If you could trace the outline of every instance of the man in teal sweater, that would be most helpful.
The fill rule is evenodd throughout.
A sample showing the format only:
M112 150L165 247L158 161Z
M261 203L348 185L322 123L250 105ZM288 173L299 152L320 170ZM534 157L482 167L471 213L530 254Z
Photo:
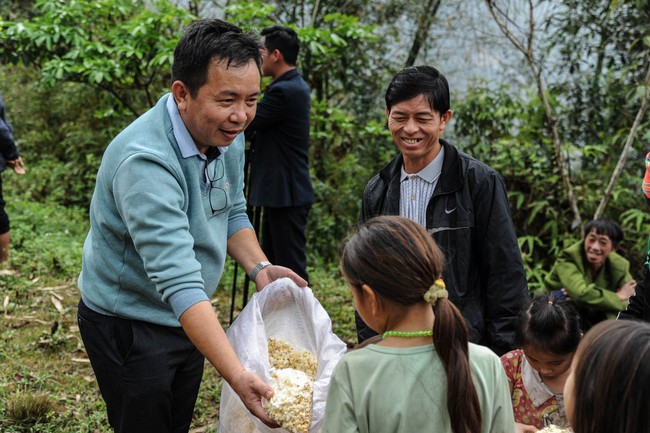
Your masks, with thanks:
M247 217L243 188L244 142L242 133L254 117L260 88L260 42L221 20L201 20L190 26L175 48L171 90L150 110L122 131L108 147L102 160L90 209L90 230L85 243L79 284L81 295L78 314L80 332L107 407L109 422L116 432L186 433L189 429L206 357L237 393L250 411L270 426L277 426L261 408L261 398L272 396L272 389L253 373L245 370L231 347L209 301L222 275L227 253L245 269L259 289L277 278L289 277L303 287L307 283L291 270L268 263Z
M585 227L583 240L563 250L544 282L549 291L560 290L571 300L576 303L581 319L583 331L587 330L600 321L616 317L617 313L626 307L629 297L633 295L636 282L631 278L629 261L616 252L623 238L623 231L617 223L606 219L600 219L589 222Z

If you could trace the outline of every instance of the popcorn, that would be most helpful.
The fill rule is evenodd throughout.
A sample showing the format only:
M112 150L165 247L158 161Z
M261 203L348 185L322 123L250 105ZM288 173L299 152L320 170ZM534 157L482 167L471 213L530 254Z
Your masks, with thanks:
M272 374L272 380L270 384L274 391L274 396L269 400L263 400L263 406L271 418L275 420L284 428L293 433L308 433L312 418L312 405L313 383L309 376L302 371L291 368L276 369Z
M272 368L272 380L270 384L274 391L274 395L269 401L264 401L263 406L271 418L277 421L283 427L292 433L308 433L312 418L313 382L317 377L317 358L310 352L306 350L296 350L287 342L279 338L269 337L268 344L269 363Z
M562 428L552 424L538 431L538 433L571 433L571 430L569 429Z
M269 360L271 367L278 369L292 368L306 373L312 380L316 380L317 376L317 358L310 352L306 350L294 350L290 344L283 340L278 338L270 337L268 340L268 348Z

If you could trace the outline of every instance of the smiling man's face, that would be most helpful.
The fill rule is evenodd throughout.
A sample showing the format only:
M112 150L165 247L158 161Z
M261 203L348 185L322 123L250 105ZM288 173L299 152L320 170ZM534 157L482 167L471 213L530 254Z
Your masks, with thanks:
M609 236L605 234L601 234L597 233L595 227L586 235L584 241L585 255L589 266L592 270L597 271L602 267L610 254L616 250Z
M260 73L254 61L239 67L227 66L227 62L214 60L210 66L207 81L193 98L188 91L175 91L179 112L183 121L199 150L204 153L212 146L229 146L239 134L248 126L255 116L257 104L257 99L260 93ZM173 86L185 86L180 82L175 82Z
M452 116L452 112L448 111L442 115L438 112L431 108L426 98L422 95L394 104L387 112L388 126L396 145L399 149L403 156L406 173L415 173L420 171L436 157L442 147L439 141L445 128Z

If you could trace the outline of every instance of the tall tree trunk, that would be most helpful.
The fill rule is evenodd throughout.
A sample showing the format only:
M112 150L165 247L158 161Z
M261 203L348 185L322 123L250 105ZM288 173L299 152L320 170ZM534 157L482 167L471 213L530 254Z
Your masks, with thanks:
M406 62L405 67L413 66L421 47L427 36L441 2L441 0L429 0L418 17L417 28L411 48Z
M630 148L631 148L638 129L641 123L650 103L650 93L649 89L650 83L650 64L649 62L643 84L644 87L644 94L638 111L629 133L625 144L620 156L616 167L611 177L607 187L593 218L596 219L601 217L611 198L614 187L624 168Z
M576 197L569 173L569 165L565 154L562 148L562 143L557 128L557 119L554 113L553 108L549 100L547 89L543 81L541 72L534 55L533 45L535 28L534 11L534 6L532 0L529 0L528 34L524 45L510 30L506 22L514 22L496 5L494 0L485 0L488 9L501 31L519 51L523 54L528 65L533 75L539 96L541 98L545 114L549 127L549 131L554 147L555 156L559 167L561 177L566 188L567 198L573 214L572 228L578 227L581 223L581 217ZM502 15L506 21L500 19Z

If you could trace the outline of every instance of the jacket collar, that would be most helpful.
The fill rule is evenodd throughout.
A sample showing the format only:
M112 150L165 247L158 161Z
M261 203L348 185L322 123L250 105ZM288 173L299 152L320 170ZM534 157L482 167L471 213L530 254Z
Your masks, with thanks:
M295 68L286 72L275 79L273 80L271 84L277 83L277 82L289 80L295 77L300 75L300 74L297 68Z
M456 147L451 145L441 138L440 142L444 146L445 152L442 171L439 181L439 186L434 194L436 193L447 194L462 188L463 184L463 178L461 166L460 155Z
M441 175L438 181L434 195L441 194L447 194L462 188L463 182L459 152L455 147L444 140L440 138L440 142L444 148L444 157ZM403 163L403 157L400 153L397 157L380 171L379 175L382 180L388 185L399 180ZM396 193L399 194L399 186Z

